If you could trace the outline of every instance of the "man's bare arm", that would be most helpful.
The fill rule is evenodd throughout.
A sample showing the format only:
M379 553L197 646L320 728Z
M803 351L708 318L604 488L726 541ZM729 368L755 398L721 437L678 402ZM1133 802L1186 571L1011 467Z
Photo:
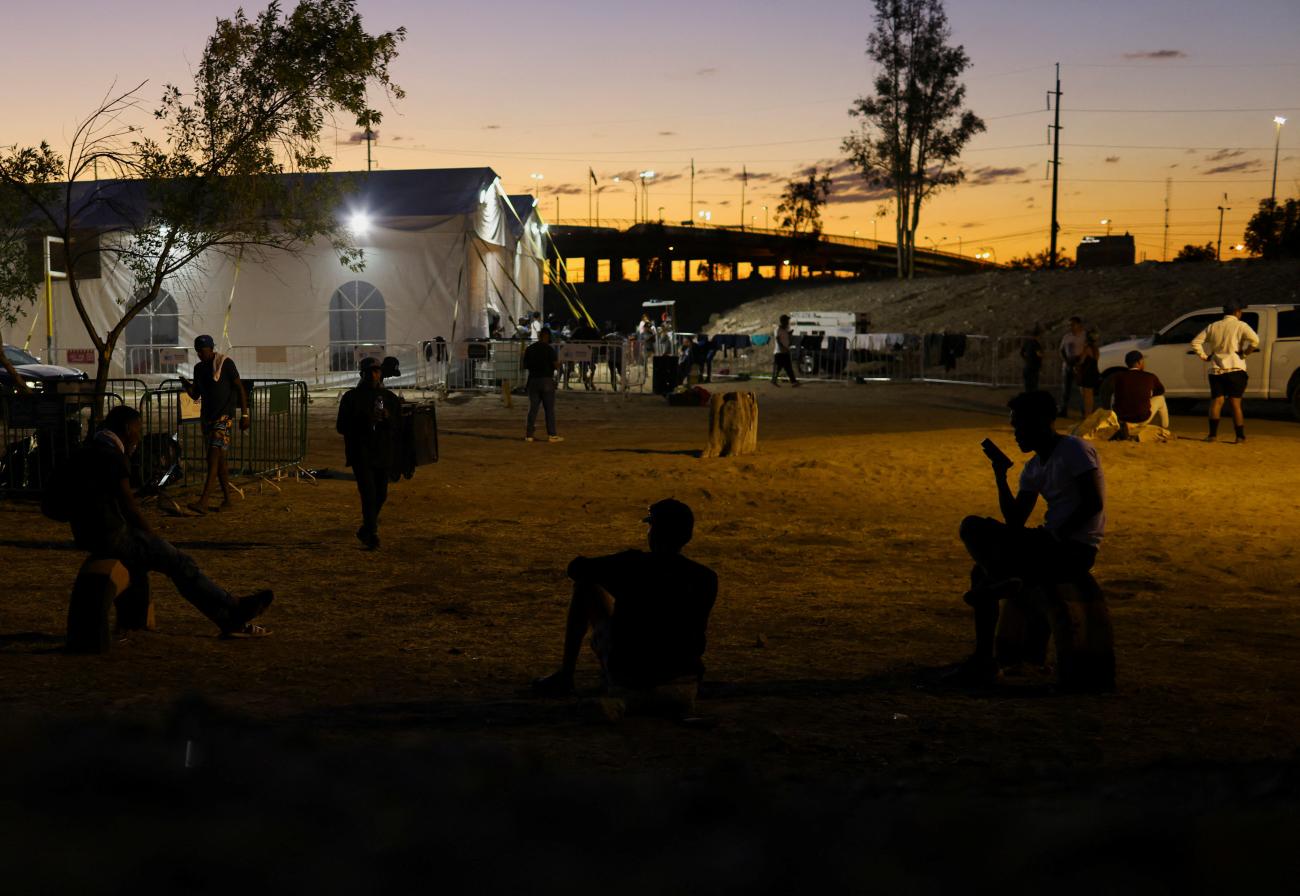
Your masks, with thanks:
M132 491L129 480L124 478L119 481L119 488L118 501L123 517L132 528L138 529L148 535L154 535L151 527L143 517L140 512Z

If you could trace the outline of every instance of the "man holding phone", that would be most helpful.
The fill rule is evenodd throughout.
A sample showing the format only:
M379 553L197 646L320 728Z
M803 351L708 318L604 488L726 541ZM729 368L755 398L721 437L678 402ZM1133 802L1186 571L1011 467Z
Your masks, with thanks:
M953 678L962 683L987 684L996 680L998 670L993 651L1001 598L1015 596L1026 584L1045 584L1072 581L1087 574L1093 566L1105 527L1105 483L1095 448L1085 440L1055 432L1056 403L1048 392L1024 392L1008 402L1015 441L1021 452L1034 453L1021 472L1018 490L1013 495L1006 477L1014 463L988 438L981 444L993 470L1003 522L989 517L967 516L961 524L960 537L976 565L972 573L972 588L965 598L975 611L976 653L955 670ZM1041 495L1047 506L1042 526L1031 528L1025 526Z

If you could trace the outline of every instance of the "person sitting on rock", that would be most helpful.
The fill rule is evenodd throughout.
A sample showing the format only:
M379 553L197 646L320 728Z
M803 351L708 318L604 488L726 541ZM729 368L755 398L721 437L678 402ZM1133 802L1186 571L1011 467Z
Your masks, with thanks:
M92 558L120 560L136 582L153 570L168 575L182 596L218 627L224 636L256 636L268 634L264 628L251 622L270 606L274 594L268 588L237 598L202 574L194 560L158 535L140 513L130 486L129 458L141 442L142 424L140 412L128 406L116 406L106 415L101 428L71 460L69 517L76 546L91 553Z
M577 556L568 566L568 576L575 582L566 618L562 661L558 672L533 682L533 691L540 696L566 696L572 694L579 649L589 629L592 633L591 644L608 686L638 690L653 688L688 678L697 683L704 675L703 657L708 619L717 597L718 578L710 568L682 556L681 549L692 539L694 520L692 510L682 502L667 498L649 507L648 552L635 549L600 557Z
M947 680L954 684L988 684L996 680L999 671L994 653L1000 599L1017 596L1023 588L1079 580L1093 567L1105 528L1105 483L1096 450L1088 441L1055 432L1057 409L1053 396L1042 391L1021 393L1008 402L1015 441L1021 451L1034 453L1021 472L1018 491L1013 495L1006 478L1014 462L987 439L983 448L992 465L1003 521L972 515L962 520L959 536L976 565L971 574L972 588L964 598L974 610L976 641L975 654L957 667ZM1047 504L1043 525L1033 528L1025 526L1041 495Z
M1157 376L1145 370L1145 362L1141 351L1133 350L1125 355L1126 370L1115 374L1113 384L1112 409L1120 422L1121 429L1115 438L1124 440L1129 436L1129 425L1145 425L1153 423L1165 429L1169 427L1169 417L1165 396L1165 388Z

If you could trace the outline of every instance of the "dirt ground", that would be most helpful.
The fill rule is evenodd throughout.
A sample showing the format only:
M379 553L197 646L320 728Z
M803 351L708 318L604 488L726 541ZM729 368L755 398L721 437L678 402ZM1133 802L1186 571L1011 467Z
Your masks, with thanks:
M67 829L67 810L137 815L174 854L165 880L214 891L222 876L185 877L177 804L225 808L208 819L248 862L271 861L266 835L290 839L289 852L320 856L348 842L398 875L417 874L433 849L408 824L445 838L475 832L460 859L494 867L485 880L518 882L522 871L479 838L515 850L537 892L564 888L542 868L581 866L594 888L630 844L653 840L664 856L689 854L690 884L651 867L629 891L782 892L791 880L944 887L964 881L971 854L1001 869L986 880L1090 884L1123 879L1157 892L1254 855L1247 877L1263 887L1296 831L1300 729L1300 494L1295 487L1300 425L1272 407L1248 423L1248 444L1201 443L1201 416L1174 417L1175 443L1099 445L1108 489L1108 530L1096 570L1115 621L1120 687L1114 695L1069 698L1038 687L985 695L926 688L926 672L964 656L971 644L970 614L960 600L970 565L955 533L965 513L997 514L995 488L977 444L987 435L1016 455L1003 409L1011 391L936 385L808 385L798 390L759 385L760 454L703 461L707 410L671 407L651 395L559 393L560 444L524 443L521 400L507 410L499 397L454 398L438 405L442 460L392 487L378 553L359 549L356 487L347 477L250 486L231 511L199 518L156 515L159 530L232 591L274 587L269 639L223 642L167 582L155 579L159 631L134 635L102 657L60 652L68 592L81 558L62 528L25 505L1 505L0 711L5 721L0 811L14 855L52 856L41 832L84 845L96 839L86 818ZM532 700L523 687L557 663L570 557L643 545L645 505L670 495L693 505L698 524L687 554L717 570L722 588L710 625L700 728L647 717L600 722L590 703ZM310 467L345 476L331 395L312 404ZM562 790L576 830L616 839L597 864L545 822ZM182 779L181 741L197 742L213 770L202 786ZM289 883L344 890L353 879L325 860ZM262 818L254 849L220 820ZM793 851L817 862L788 879L774 870ZM595 662L583 655L578 685L595 693ZM120 873L120 881L157 880L158 868ZM85 885L74 862L53 879ZM681 830L704 832L683 846Z

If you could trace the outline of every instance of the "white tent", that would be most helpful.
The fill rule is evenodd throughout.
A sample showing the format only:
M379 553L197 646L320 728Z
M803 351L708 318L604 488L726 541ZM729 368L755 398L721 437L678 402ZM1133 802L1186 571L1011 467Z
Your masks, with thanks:
M439 337L449 342L488 336L491 319L513 320L541 307L544 233L531 197L507 197L491 168L470 168L373 172L346 176L358 181L339 212L365 256L364 272L349 272L324 240L296 257L281 252L236 259L214 253L167 281L158 300L130 324L113 358L111 376L143 376L186 371L195 359L191 347L195 336L206 332L231 351L245 376L286 376L323 382L351 377L361 354L398 355L406 372L426 354L424 344ZM94 371L91 344L73 307L66 283L54 282L55 354L49 361ZM131 291L131 274L105 252L100 278L80 279L81 291L101 334L118 318L118 307ZM10 341L32 329L31 349L44 353L44 301L38 301L29 318L10 330Z

